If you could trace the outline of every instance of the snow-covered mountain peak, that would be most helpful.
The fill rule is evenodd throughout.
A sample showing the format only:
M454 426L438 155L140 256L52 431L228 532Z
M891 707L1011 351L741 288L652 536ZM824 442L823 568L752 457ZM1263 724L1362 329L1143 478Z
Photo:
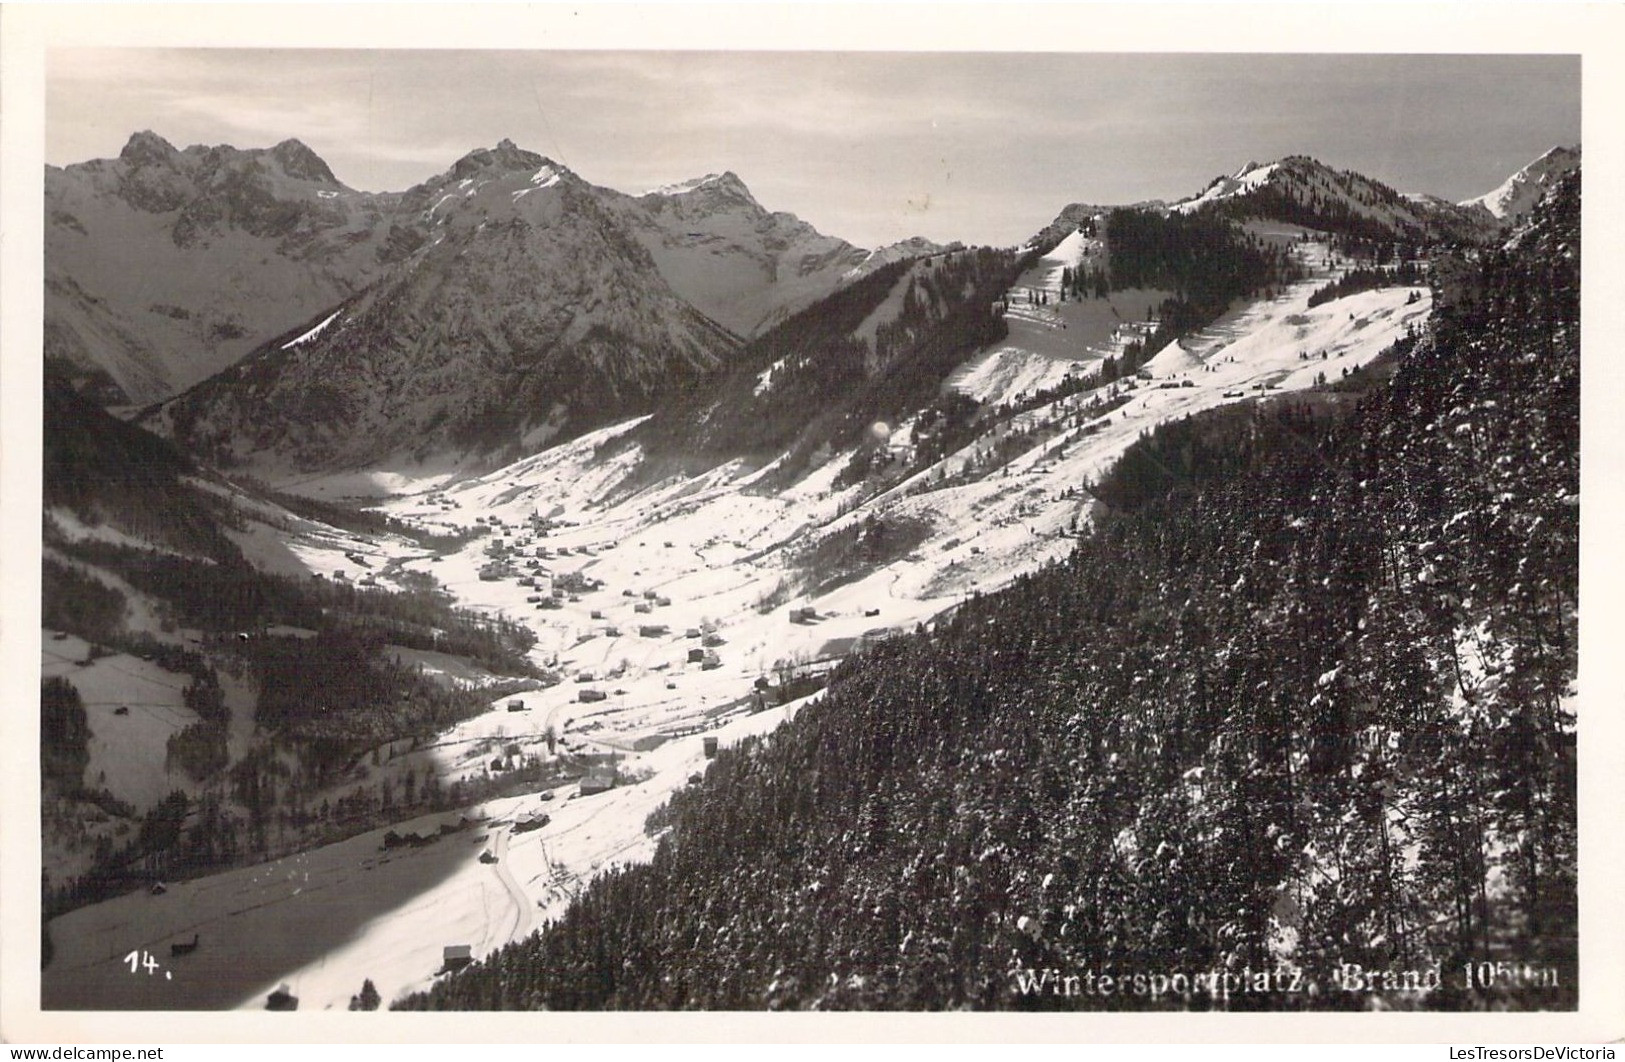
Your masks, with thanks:
M723 175L713 173L709 173L703 176L661 185L642 193L639 198L654 196L673 196L685 194L709 183L721 180Z
M1182 213L1188 213L1206 204L1247 194L1269 182L1282 163L1261 164L1250 162L1238 170L1233 176L1216 178L1200 195L1173 205L1172 210ZM1289 159L1282 162L1295 162L1300 160Z
M1555 146L1521 169L1492 191L1481 196L1464 201L1459 205L1469 208L1481 208L1503 223L1514 224L1526 214L1551 186L1580 165L1580 147Z
M759 204L741 178L729 169L721 173L709 173L704 176L662 186L638 196L639 200L680 200L685 203L724 206L734 204L743 204L761 209Z
M861 261L843 274L843 280L855 280L893 262L905 259L924 257L964 248L958 240L944 246L921 236L913 236L869 251Z

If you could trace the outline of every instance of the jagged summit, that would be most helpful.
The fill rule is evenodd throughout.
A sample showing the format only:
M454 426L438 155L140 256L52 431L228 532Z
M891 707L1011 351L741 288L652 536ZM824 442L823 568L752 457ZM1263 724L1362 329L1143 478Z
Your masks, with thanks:
M494 149L477 148L466 154L455 163L450 171L453 178L465 178L487 170L502 172L521 170L535 170L545 165L559 171L567 172L567 168L553 162L540 154L520 148L511 139L503 138Z
M178 152L174 145L161 136L150 130L145 130L132 134L119 155L120 160L134 167L171 162Z
M289 176L325 184L338 185L338 181L325 161L303 142L290 137L271 148L270 153Z
M211 175L222 168L239 164L241 160L273 160L284 174L295 179L341 187L341 183L324 160L310 147L296 138L288 138L268 149L241 149L228 145L191 145L183 151L154 131L144 130L131 135L117 159L134 171L155 166L199 170Z
M1492 191L1461 203L1462 207L1486 211L1499 222L1510 225L1515 224L1530 211L1547 190L1579 166L1581 157L1580 146L1571 147L1555 146L1525 166Z
M311 146L291 137L269 147L194 144L183 149L151 129L130 136L118 156L47 169L45 177L46 360L101 400L120 405L160 400L222 369L263 341L365 286L413 243L413 233L376 224L394 198L348 190Z

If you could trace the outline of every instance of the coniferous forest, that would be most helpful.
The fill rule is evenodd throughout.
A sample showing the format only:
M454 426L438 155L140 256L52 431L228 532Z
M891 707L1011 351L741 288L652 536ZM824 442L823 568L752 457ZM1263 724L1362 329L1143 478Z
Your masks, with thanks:
M1393 377L1310 410L1288 398L1142 440L1140 466L1160 469L1154 480L1097 486L1108 508L1066 560L846 662L824 696L771 735L726 750L648 823L662 839L652 862L597 877L561 919L400 1005L411 1008L1571 1009L1577 1004L1576 722L1569 708L1576 668L1579 498L1579 178L1562 183L1515 244L1481 252L1437 298L1430 328L1399 352Z

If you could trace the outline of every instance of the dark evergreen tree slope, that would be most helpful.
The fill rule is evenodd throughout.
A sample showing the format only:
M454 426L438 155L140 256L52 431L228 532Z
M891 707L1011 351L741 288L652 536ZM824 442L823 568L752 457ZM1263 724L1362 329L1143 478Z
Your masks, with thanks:
M219 560L239 556L236 547L221 533L222 507L204 492L186 486L184 477L202 475L193 462L167 441L112 416L75 392L67 380L47 371L43 405L43 503L47 509L63 506L88 524L106 524L188 554Z
M1232 221L1208 211L1187 215L1121 207L1106 215L1105 238L1110 266L1109 276L1095 279L1098 291L1143 288L1170 289L1175 293L1156 307L1157 331L1126 353L1121 372L1132 372L1141 360L1180 336L1210 324L1237 301L1302 278L1302 270L1286 249L1249 237Z
M453 607L448 595L431 585L402 590L272 574L254 567L229 535L254 519L293 524L293 517L191 462L168 442L102 411L47 371L44 411L41 625L89 641L89 659L122 652L187 680L180 698L199 719L170 736L161 767L209 784L210 792L193 801L177 791L156 807L135 809L84 779L90 721L68 678L48 677L41 684L42 832L92 853L89 869L47 880L43 909L50 915L145 885L153 875L198 874L373 828L404 807L389 797L387 785L354 787L335 795L336 812L318 811L317 795L371 748L400 739L420 739L489 708L492 690L448 690L396 659L395 646L457 654L527 686L552 678L527 659L536 636L522 624ZM254 693L251 751L232 763L227 740L231 720L219 673L246 679ZM310 516L352 523L378 535L393 529L386 519L301 503ZM427 779L415 806L463 806L469 795L458 786L430 790ZM103 833L92 843L78 826L89 813L126 820L124 834ZM230 780L235 804L249 812L245 823L217 791ZM80 658L47 650L56 660L77 666Z
M1276 163L1268 179L1249 189L1201 205L1198 209L1237 219L1265 218L1292 223L1370 245L1405 241L1423 244L1460 243L1477 244L1493 234L1496 228L1480 213L1430 197L1407 197L1387 185L1349 170L1338 171L1307 156L1289 156Z
M1247 462L1204 461L1098 525L1068 561L966 605L933 632L885 644L846 665L825 697L771 736L728 751L650 823L666 832L652 862L597 878L559 921L406 1003L415 1008L1367 1008L1568 1008L1576 1005L1575 738L1567 700L1575 670L1578 502L1578 181L1574 178L1513 248L1486 256L1471 286L1401 360L1393 380L1336 423L1264 412ZM1235 974L1228 999L1190 975ZM1491 971L1489 985L1465 983L1464 964Z

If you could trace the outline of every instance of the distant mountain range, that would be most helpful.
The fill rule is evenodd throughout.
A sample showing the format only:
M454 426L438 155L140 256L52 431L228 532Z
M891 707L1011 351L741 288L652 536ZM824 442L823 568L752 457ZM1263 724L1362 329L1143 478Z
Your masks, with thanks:
M401 196L361 193L344 187L309 149L294 139L264 150L193 146L182 152L151 132L133 135L118 158L47 169L45 177L45 356L47 365L105 404L139 403L163 398L226 367L277 333L357 292L406 255L420 235L393 222Z
M743 339L888 261L939 249L920 239L871 252L820 232L791 214L767 212L734 173L710 176L637 197L589 185L563 167L507 142L469 153L443 174L403 193L365 193L341 185L325 162L297 139L266 149L192 146L181 151L151 132L134 134L118 158L46 169L46 357L57 373L107 405L143 404L165 399L215 374L280 334L331 311L375 283L418 269L434 244L483 220L517 220L546 229L558 215L537 205L562 196L597 211L565 239L550 230L547 245L561 263L575 252L568 242L594 229L630 263L627 281L651 267L672 296ZM586 312L578 331L601 323ZM557 182L571 191L545 195Z
M920 238L869 251L822 233L792 214L765 210L735 173L724 171L635 196L592 185L564 166L507 141L469 153L441 174L403 193L364 193L343 186L323 160L296 139L258 150L194 146L181 151L149 131L132 137L118 158L47 170L45 359L51 374L104 405L147 405L142 421L216 465L308 470L457 455L513 456L654 406L700 379L731 369L745 343L890 263L952 251ZM1518 221L1553 180L1579 165L1579 149L1554 149L1485 196L1460 204L1400 193L1380 182L1300 156L1245 166L1181 202L1138 204L1152 211L1278 221L1374 242L1486 243ZM1072 204L1028 243L1044 250L1107 208Z

